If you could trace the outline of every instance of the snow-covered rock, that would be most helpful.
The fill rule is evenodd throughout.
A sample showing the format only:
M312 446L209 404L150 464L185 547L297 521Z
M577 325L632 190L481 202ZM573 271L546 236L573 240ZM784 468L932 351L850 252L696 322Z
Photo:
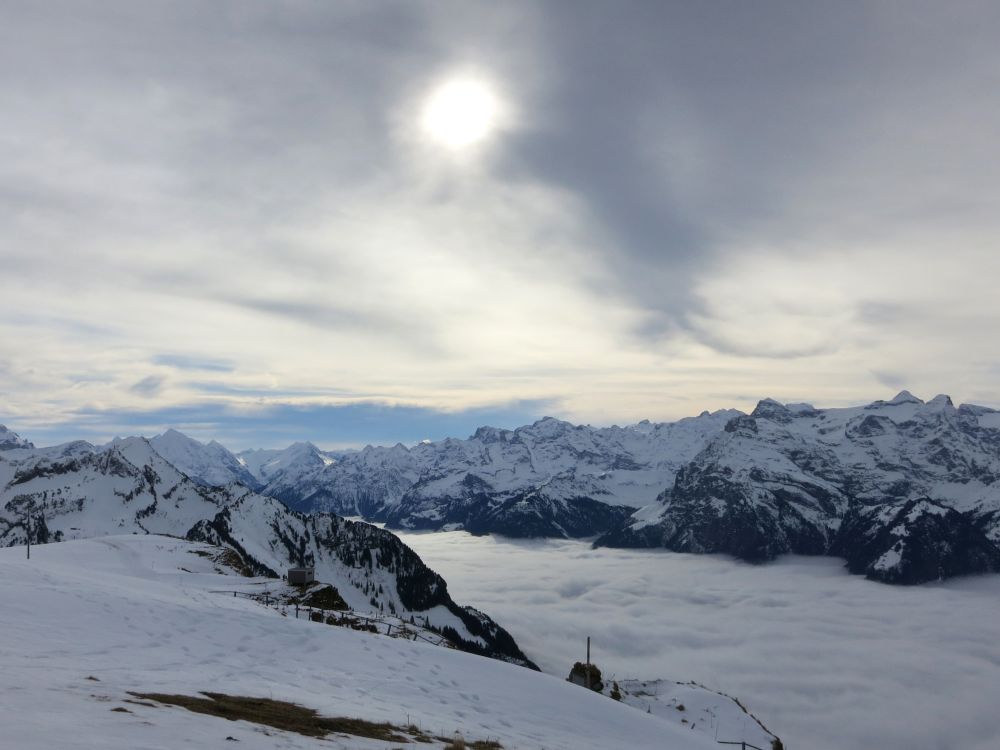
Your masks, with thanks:
M10 430L4 425L0 424L0 451L4 451L14 449L30 449L34 447L32 443L22 438L16 433Z
M642 422L628 427L591 428L548 418L511 431L484 426L466 440L450 439L413 446L369 447L359 451L320 455L291 448L281 454L281 471L257 474L266 483L261 490L300 510L326 510L385 522L389 527L405 529L467 529L476 533L501 533L512 536L593 536L618 524L633 510L650 503L672 480L677 469L690 459L739 412L727 410L669 423ZM249 467L259 460L260 452L239 454ZM279 460L278 454L269 454L271 460Z
M836 554L848 558L853 569L887 582L912 583L943 577L998 569L995 545L1000 535L1000 425L993 421L994 410L964 405L956 409L948 396L938 396L926 404L905 391L889 401L879 401L860 407L833 409L791 408L766 398L749 416L737 416L677 473L675 481L651 504L597 541L610 546L663 546L680 551L729 553L750 561L766 561L781 553ZM908 520L900 527L913 533L910 542L897 545L895 516L902 507ZM917 509L946 508L940 516L923 512L911 517L912 501L929 499ZM890 550L898 547L901 557L897 560Z
M855 507L850 510L844 519L831 551L847 560L849 569L855 573L864 573L868 578L889 583L916 583L943 579L974 571L1000 571L1000 549L990 541L970 516L926 499L918 499L882 506Z

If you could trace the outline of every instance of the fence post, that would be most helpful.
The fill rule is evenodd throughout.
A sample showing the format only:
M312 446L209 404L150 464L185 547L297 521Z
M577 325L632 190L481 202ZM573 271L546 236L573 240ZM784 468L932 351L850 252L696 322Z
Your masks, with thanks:
M299 619L299 606L297 602L295 605L295 615L296 619Z

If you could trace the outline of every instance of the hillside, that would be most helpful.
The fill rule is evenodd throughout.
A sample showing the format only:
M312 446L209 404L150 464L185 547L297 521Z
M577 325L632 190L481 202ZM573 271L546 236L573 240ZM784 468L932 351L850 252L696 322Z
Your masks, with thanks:
M412 725L428 735L450 738L457 732L470 741L493 741L510 750L604 750L611 747L687 750L717 747L711 736L632 709L548 675L457 651L298 620L225 592L232 587L232 577L216 571L204 545L158 536L124 536L46 545L33 549L31 561L24 560L24 548L0 549L0 629L5 635L0 703L5 745L22 750L101 747L107 750L168 747L216 747L234 741L244 748L384 748L404 745L338 734L322 740L245 721L232 722L133 695L155 693L195 696L204 691L293 702L327 716L389 722L402 730ZM445 743L434 739L416 746L440 750Z
M533 667L507 632L483 613L456 604L448 594L446 582L423 563L416 554L389 532L328 514L305 515L291 511L280 502L236 484L210 488L194 482L161 457L144 438L128 438L99 450L85 445L36 451L27 449L0 452L0 546L91 538L111 534L163 534L226 546L236 554L245 568L257 575L280 576L289 566L314 565L318 579L334 585L353 609L390 613L406 618L418 616L449 636L460 648Z

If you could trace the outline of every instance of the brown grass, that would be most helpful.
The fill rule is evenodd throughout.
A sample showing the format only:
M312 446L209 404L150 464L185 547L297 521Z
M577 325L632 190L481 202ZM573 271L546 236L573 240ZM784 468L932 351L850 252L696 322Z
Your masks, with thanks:
M399 733L399 728L387 723L377 723L355 718L334 718L319 716L316 710L288 702L243 696L234 696L220 693L204 692L204 697L151 693L130 693L135 697L181 707L194 712L232 720L243 720L307 736L320 738L332 733L345 734L390 742L408 742L407 738Z
M480 740L468 742L462 736L457 736L448 741L443 738L439 738L449 743L444 746L443 750L503 750L502 746L499 742L491 740Z

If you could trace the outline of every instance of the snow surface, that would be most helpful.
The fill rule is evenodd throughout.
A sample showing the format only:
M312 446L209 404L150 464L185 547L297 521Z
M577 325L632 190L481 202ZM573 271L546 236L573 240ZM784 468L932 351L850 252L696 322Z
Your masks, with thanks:
M401 538L447 579L452 595L493 614L544 671L565 678L574 662L584 657L586 637L593 638L593 658L606 678L693 680L737 697L793 750L838 750L873 748L884 750L996 750L1000 745L1000 727L995 718L1000 699L1000 645L996 639L1000 613L1000 575L988 575L914 587L890 587L848 574L839 560L786 556L767 566L750 566L723 556L679 554L661 550L591 549L586 542L563 540L529 541L451 533L400 533Z
M637 709L712 735L714 739L725 741L740 741L768 750L776 737L751 715L739 709L739 705L730 697L691 682L680 682L660 679L654 680L617 679L604 682L603 693L610 697L616 684L622 702Z
M250 724L194 714L177 707L149 707L126 702L128 691L195 694L204 690L293 701L330 716L349 716L404 725L411 722L446 737L459 730L468 740L498 738L508 750L638 748L688 750L718 747L707 734L682 728L557 679L524 668L447 649L298 620L224 592L249 582L217 573L211 561L192 552L211 548L167 537L135 535L35 546L28 562L24 548L0 548L0 674L0 722L3 747L31 750L94 748L117 750L229 747L225 738L232 736L241 748L391 748L400 744L350 738L311 739Z

